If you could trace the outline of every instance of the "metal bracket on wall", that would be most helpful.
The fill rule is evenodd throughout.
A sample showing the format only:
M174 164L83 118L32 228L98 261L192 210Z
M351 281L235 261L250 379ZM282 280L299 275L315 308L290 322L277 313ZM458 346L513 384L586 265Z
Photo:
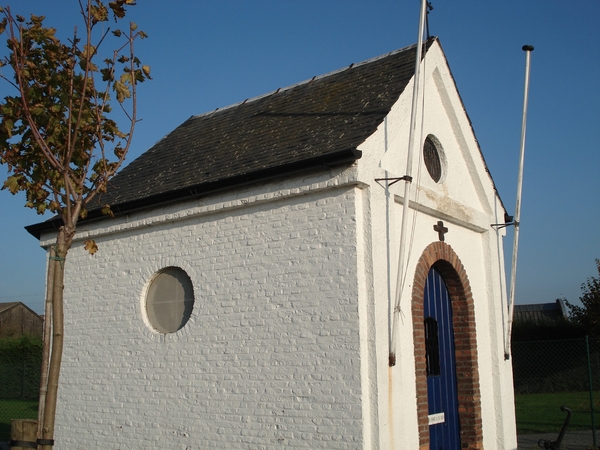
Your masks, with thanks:
M393 181L387 185L390 186L400 181L405 181L412 182L412 177L408 175L406 175L402 177L386 178L377 178L373 181Z
M503 228L515 225L519 226L517 222L508 222L510 223L496 224L491 224L491 227L497 230Z
M491 227L497 230L503 228L514 225L514 226L518 227L519 223L520 222L514 221L514 217L509 215L505 213L505 223L499 224L491 224Z

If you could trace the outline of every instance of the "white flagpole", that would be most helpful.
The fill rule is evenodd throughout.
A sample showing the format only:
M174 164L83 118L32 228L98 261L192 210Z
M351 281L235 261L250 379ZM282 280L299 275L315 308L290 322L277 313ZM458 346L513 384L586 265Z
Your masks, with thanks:
M403 178L405 182L404 190L403 211L399 249L399 253L395 300L392 311L392 323L390 333L389 366L395 365L396 359L395 355L397 331L399 319L404 273L404 266L406 239L406 235L408 227L410 188L412 180L412 162L414 150L414 139L416 132L416 122L419 90L420 69L427 1L422 0L421 4L419 28L416 52L416 58L413 91L411 117L410 124L406 174Z
M526 127L527 112L529 88L530 62L531 53L535 48L530 45L525 45L522 49L526 52L525 75L525 82L522 121L522 126L520 148L520 155L515 214L513 222L514 224L514 239L512 257L511 280L511 284L509 302L507 334L505 341L505 359L509 359L512 327L514 310L514 303L516 280L517 259L520 223L520 217L522 190L525 145Z

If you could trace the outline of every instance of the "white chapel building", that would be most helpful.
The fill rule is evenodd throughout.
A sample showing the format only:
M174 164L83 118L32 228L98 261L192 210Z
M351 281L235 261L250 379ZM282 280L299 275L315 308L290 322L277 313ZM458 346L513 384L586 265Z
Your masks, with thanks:
M485 162L438 39L428 39L421 65L422 132L413 162L410 199L404 197L409 132L416 49L415 45L213 112L191 117L122 170L112 181L99 203L111 205L115 218L92 211L80 226L65 267L65 343L56 421L55 449L517 449L511 360L504 357L506 293L502 238L506 212ZM27 227L46 249L55 241L57 223L50 221ZM409 201L404 275L398 280L400 236L404 203ZM92 257L85 251L83 241L94 238L100 250Z

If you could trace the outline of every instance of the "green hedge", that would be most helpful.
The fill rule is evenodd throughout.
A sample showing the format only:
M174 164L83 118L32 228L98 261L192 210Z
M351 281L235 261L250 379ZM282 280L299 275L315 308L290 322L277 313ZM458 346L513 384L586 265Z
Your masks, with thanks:
M560 320L562 321L553 322L515 321L512 328L512 342L560 340L585 338L587 333L585 329L579 325L567 320Z
M0 338L0 398L38 398L42 355L42 343L41 339L29 336L24 336L20 337Z
M567 340L519 342L512 342L512 352L513 374L515 393L522 394L572 392L584 392L600 387L600 340L589 340L589 361L585 339L569 339ZM592 375L592 387L590 387L590 379L589 374L590 368Z

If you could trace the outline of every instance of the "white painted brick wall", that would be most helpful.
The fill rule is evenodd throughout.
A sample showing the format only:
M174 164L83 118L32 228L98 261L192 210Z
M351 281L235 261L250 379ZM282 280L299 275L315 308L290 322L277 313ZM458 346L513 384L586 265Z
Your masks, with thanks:
M67 331L60 387L55 449L177 449L362 448L361 393L358 312L355 198L354 188L339 188L214 212L183 220L113 233L97 238L100 251L93 257L85 254L79 241L68 255L65 298ZM144 291L153 274L165 266L183 267L194 283L196 301L190 322L181 331L165 337L149 329L143 310Z

